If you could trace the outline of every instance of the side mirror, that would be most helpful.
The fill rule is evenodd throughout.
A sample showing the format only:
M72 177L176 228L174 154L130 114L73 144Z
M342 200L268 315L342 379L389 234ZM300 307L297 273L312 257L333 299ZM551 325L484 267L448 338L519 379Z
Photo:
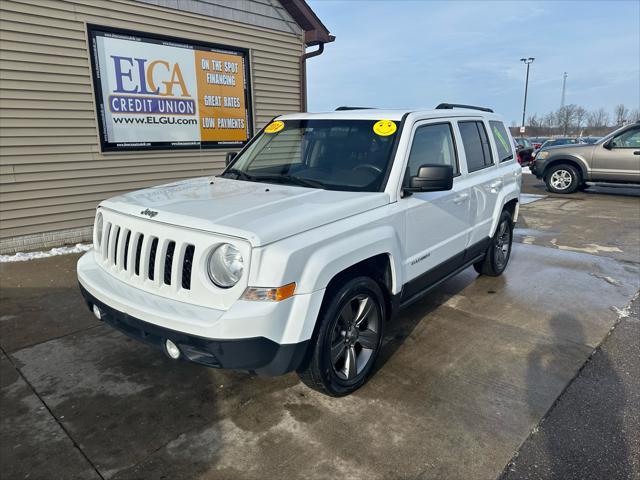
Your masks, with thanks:
M237 155L237 152L229 152L226 154L225 165L226 166L228 166L233 160Z
M422 165L418 170L417 175L410 178L409 187L403 189L408 192L423 192L446 191L452 189L453 181L453 168L449 165Z
M611 139L609 140L603 144L603 148L610 150L613 148L613 139Z

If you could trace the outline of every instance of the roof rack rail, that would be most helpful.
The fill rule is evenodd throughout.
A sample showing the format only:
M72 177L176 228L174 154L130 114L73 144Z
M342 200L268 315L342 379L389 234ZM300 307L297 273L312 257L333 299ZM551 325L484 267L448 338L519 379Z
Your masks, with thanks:
M450 109L457 108L470 109L493 113L495 112L492 109L484 107L470 105L460 104L441 103L437 107L436 105L436 109Z
M357 110L372 109L375 107L367 107L349 106L340 106L336 108L335 111L340 111Z

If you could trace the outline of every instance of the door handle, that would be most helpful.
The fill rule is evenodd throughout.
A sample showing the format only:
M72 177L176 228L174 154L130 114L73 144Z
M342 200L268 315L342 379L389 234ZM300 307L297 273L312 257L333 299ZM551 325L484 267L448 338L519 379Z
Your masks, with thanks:
M460 204L464 202L469 199L469 194L467 193L462 193L453 198L453 202L456 204Z
M633 155L640 155L640 150L632 152L635 154Z

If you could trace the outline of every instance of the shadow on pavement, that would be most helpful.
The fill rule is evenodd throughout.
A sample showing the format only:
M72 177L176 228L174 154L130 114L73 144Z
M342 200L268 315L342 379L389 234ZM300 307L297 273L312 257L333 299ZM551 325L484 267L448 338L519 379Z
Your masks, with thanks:
M598 375L586 380L594 389L581 390L579 395L571 392L577 382L571 383L550 409L506 470L502 480L523 478L577 480L596 479L629 479L633 477L633 473L623 420L627 399L624 385L605 351L598 351ZM527 373L528 402L534 412L540 395L540 380L553 374L553 363L560 359L547 342L540 345L529 354ZM569 328L574 331L577 343L586 343L581 323L572 314L562 314L550 318L550 325L555 337L561 337ZM607 414L603 416L598 397L603 391L609 397ZM594 392L594 397L584 396ZM587 360L586 367L593 360Z

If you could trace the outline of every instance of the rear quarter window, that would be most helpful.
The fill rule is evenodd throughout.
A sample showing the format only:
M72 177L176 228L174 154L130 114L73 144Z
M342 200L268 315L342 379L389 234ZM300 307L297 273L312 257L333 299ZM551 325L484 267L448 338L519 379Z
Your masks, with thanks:
M503 123L499 121L489 121L490 128L497 148L499 163L513 159L513 152L511 143L506 129Z

